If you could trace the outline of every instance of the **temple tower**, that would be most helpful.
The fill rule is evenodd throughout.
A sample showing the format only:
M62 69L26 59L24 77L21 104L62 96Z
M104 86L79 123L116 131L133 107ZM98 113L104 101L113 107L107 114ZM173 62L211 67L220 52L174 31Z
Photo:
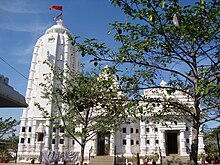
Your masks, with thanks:
M30 71L27 88L26 97L26 101L29 106L23 109L23 113L21 118L19 138L18 153L18 161L29 162L34 158L38 159L41 150L54 150L61 151L66 148L70 148L70 146L64 146L60 143L58 143L62 145L53 145L54 141L52 137L54 133L53 129L47 126L51 125L50 121L43 118L41 111L35 106L34 107L35 102L39 103L43 108L48 101L42 98L42 88L38 85L44 82L43 74L52 72L51 71L48 65L44 64L44 61L48 61L54 65L59 67L63 69L67 69L67 65L75 71L78 71L79 65L79 59L77 51L77 47L72 44L71 40L72 35L70 31L65 27L62 20L58 20L57 24L48 29L43 36L39 38L34 48ZM52 103L46 106L47 113L53 113L53 105ZM67 139L63 139L64 142ZM67 145L70 143L66 143Z

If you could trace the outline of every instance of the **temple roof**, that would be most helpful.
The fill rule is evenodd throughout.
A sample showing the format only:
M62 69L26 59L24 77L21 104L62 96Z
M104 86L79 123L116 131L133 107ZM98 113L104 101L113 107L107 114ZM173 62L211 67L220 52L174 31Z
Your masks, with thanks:
M55 32L59 33L63 33L67 32L68 35L72 36L71 32L65 27L62 19L58 20L56 25L54 25L50 28L47 30L46 30L45 34L54 33Z

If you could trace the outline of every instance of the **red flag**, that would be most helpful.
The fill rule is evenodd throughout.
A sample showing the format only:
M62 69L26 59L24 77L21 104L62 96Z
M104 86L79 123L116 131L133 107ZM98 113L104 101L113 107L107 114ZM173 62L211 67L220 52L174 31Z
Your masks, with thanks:
M62 11L62 6L58 6L54 5L55 6L50 6L49 8L50 10L53 9Z
M60 14L53 18L53 20L55 20L59 18L60 17L62 17L62 11Z

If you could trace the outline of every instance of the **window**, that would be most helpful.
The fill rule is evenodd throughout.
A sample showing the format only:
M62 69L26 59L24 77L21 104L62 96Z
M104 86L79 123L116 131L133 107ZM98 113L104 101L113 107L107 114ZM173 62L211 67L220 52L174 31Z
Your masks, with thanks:
M126 133L126 128L123 128L123 133Z
M30 143L30 138L28 138L28 143Z
M48 42L51 43L53 43L55 39L56 38L51 38L53 37L49 38L48 37Z
M137 145L139 145L139 141L137 139L136 144Z
M136 129L136 133L139 133L139 131L140 130Z
M32 128L30 126L28 131L31 132Z
M150 144L150 141L148 140L145 142L148 144Z
M131 142L131 145L134 145L134 140L132 138L130 142Z
M64 133L64 127L60 127L60 133Z
M20 143L24 143L24 138L21 138L20 141Z
M60 144L64 144L64 139L60 139Z
M189 139L186 139L186 143L189 143Z
M37 136L37 140L38 142L43 141L44 134L42 133L38 133Z
M149 132L149 128L146 128L146 132Z
M56 132L56 128L54 126L53 128L53 132L55 133Z
M123 139L123 145L126 145L126 139Z
M22 127L22 132L25 132L25 127Z
M55 139L52 139L52 144L55 144Z
M159 140L155 140L155 143L158 144L159 144Z
M133 133L133 128L130 128L130 133Z
M74 139L72 142L72 145L76 144L75 143Z
M189 131L189 129L190 128L186 127L186 131Z
M155 128L155 132L158 132L158 128Z

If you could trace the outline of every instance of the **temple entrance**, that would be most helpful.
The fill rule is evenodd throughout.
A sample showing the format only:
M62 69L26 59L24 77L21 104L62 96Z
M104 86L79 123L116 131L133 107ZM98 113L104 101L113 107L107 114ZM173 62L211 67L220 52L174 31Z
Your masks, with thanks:
M100 131L97 135L97 155L109 155L110 147L110 133L100 133Z
M178 132L168 131L166 135L167 135L166 140L167 138L167 144L166 142L167 146L167 155L176 154L178 154Z

